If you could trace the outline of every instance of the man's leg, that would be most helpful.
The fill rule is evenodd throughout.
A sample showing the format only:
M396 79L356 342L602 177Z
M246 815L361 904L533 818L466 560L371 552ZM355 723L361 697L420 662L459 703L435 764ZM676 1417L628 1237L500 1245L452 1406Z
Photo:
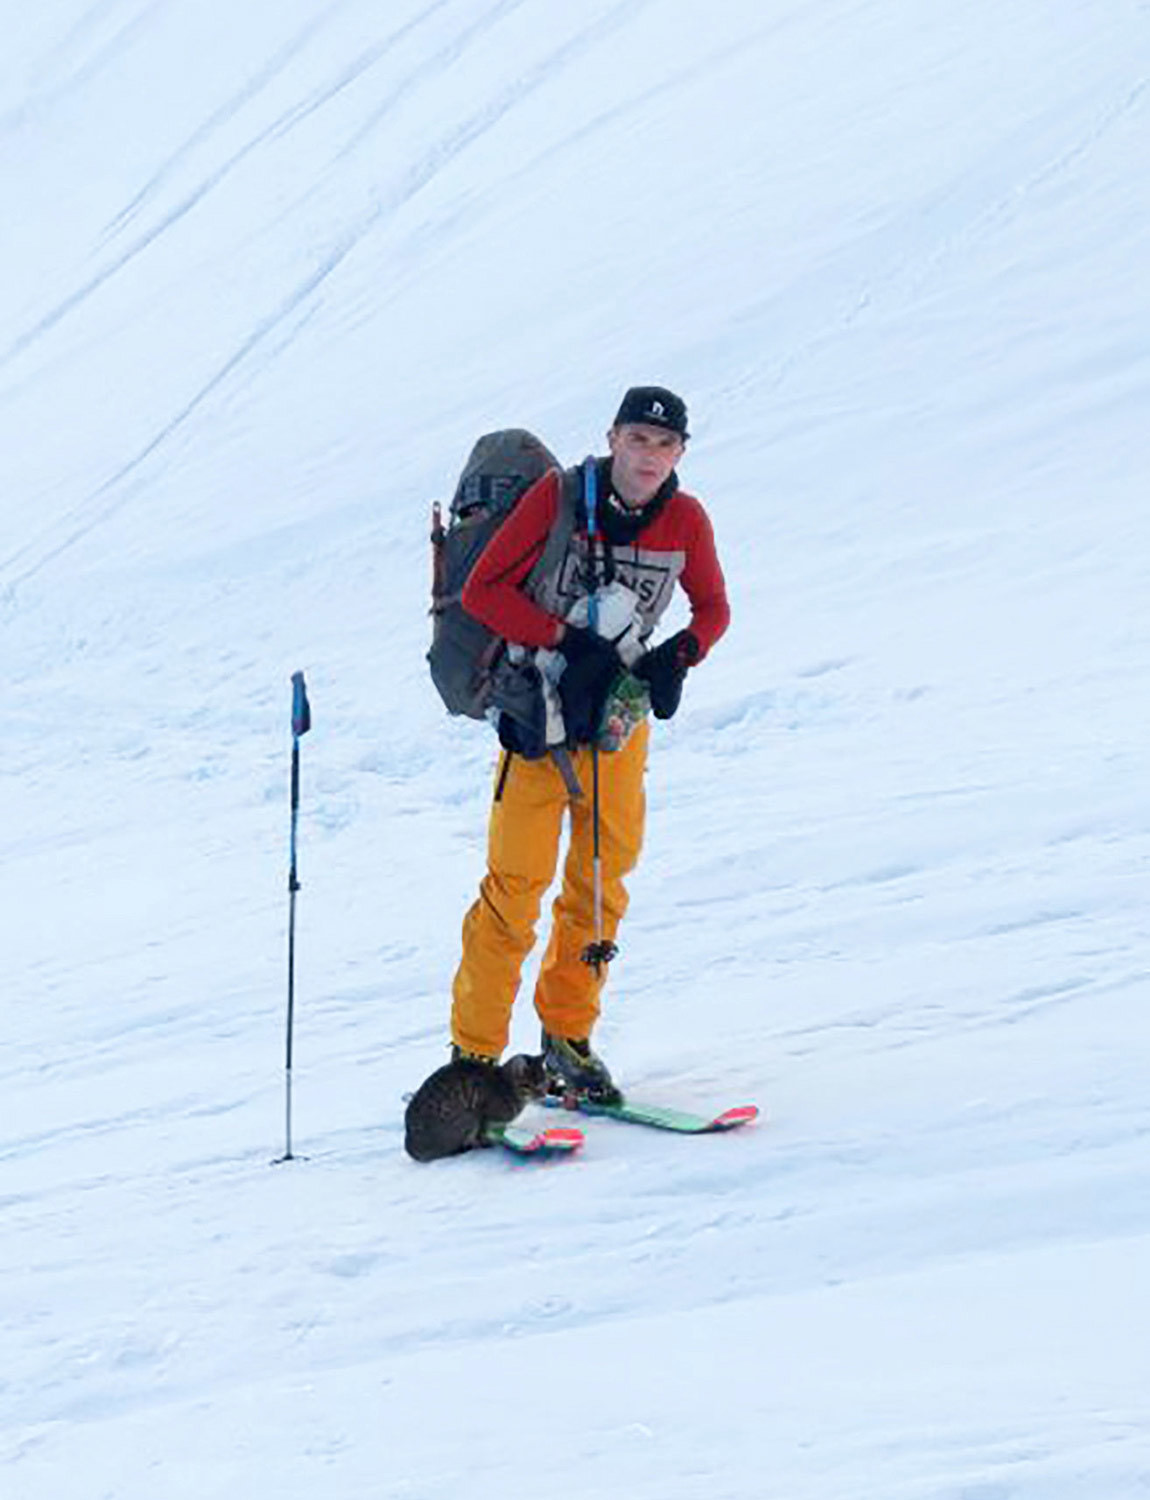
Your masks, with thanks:
M507 1045L511 1015L523 961L533 945L541 901L554 876L567 794L561 775L551 759L528 761L514 755L491 813L488 836L488 868L476 900L463 921L463 956L453 984L452 1039L464 1051L497 1058ZM501 756L497 784L505 761Z
M585 798L572 806L572 832L561 891L554 904L552 931L536 987L535 1004L545 1030L556 1037L589 1038L599 1013L599 996L606 974L581 960L584 948L594 939L592 774L590 750L580 750L576 758L576 768ZM623 879L636 865L642 845L645 819L645 775L649 734L647 724L641 724L619 752L600 755L600 847L603 893L603 938L613 939L629 902Z

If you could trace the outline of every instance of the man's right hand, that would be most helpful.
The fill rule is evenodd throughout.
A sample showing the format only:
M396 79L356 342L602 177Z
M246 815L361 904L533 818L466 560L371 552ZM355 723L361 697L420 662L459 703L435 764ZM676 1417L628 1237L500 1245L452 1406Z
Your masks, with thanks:
M565 658L566 665L557 685L569 745L592 742L598 737L610 691L623 668L622 661L613 643L587 628L567 624L556 648Z

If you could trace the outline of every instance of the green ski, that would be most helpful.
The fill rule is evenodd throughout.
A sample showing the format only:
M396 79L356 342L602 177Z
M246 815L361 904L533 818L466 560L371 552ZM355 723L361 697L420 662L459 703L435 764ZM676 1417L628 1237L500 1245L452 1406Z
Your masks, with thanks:
M735 1106L713 1117L669 1107L625 1100L617 1105L603 1104L578 1096L550 1096L546 1101L550 1106L565 1108L585 1115L600 1116L679 1133L699 1134L729 1131L754 1121L760 1115L756 1105Z

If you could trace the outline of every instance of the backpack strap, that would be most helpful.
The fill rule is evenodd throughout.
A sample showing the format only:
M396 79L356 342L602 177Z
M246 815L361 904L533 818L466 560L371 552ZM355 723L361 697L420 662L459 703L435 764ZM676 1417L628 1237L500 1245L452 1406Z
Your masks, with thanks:
M576 528L580 488L580 469L557 470L559 482L559 497L557 513L540 556L523 585L528 589L555 571L563 561Z
M502 800L509 773L514 752L505 748L502 763L493 799L496 804Z
M583 793L569 752L564 745L551 746L548 752L563 780L570 798L574 801L582 799ZM493 800L497 804L502 800L515 751L505 750L503 760L499 774Z
M570 753L565 745L560 744L550 747L549 753L564 782L568 794L573 801L582 800L583 792Z

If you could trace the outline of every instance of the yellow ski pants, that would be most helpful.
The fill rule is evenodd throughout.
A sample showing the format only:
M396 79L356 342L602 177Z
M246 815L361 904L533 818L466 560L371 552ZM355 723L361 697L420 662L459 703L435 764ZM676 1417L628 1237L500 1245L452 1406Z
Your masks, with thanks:
M571 757L584 796L573 801L554 760L512 758L500 792L492 807L488 837L488 868L476 900L463 922L463 956L453 984L452 1039L465 1051L499 1057L508 1043L512 1007L518 990L522 965L533 945L542 901L556 873L565 811L570 810L571 833L561 889L552 907L552 929L535 988L535 1008L546 1030L569 1039L589 1037L599 1013L599 996L606 974L581 960L581 953L594 936L592 758L589 747L580 747ZM599 754L600 857L602 876L602 936L612 940L629 902L623 879L636 865L642 845L645 817L645 775L650 727L643 722L619 751ZM506 752L497 767L497 786L506 764Z

